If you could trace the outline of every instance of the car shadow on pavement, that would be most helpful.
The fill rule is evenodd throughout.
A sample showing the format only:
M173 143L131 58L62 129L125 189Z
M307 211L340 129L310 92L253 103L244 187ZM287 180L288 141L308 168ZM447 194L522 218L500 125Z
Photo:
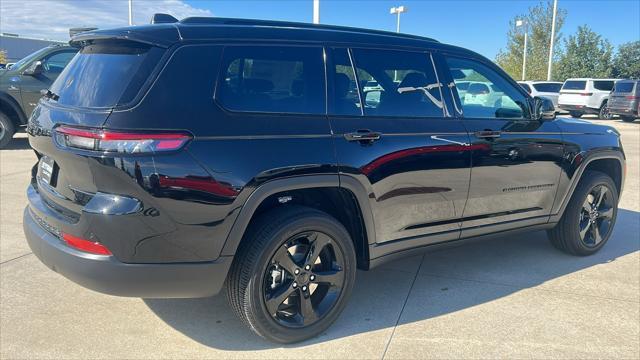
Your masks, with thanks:
M1 150L27 150L31 148L27 138L25 137L14 137L9 143L6 147Z
M550 282L563 276L604 263L610 263L621 257L640 250L640 212L620 209L614 234L600 252L590 257L576 257L565 254L555 249L547 239L546 233L541 231L516 235L498 237L426 253L424 257L420 256L388 264L368 272L359 271L354 291L347 307L333 326L318 337L293 345L281 345L269 342L256 336L235 317L226 302L224 294L204 299L144 299L145 303L156 315L170 326L204 345L219 349L243 351L267 349L278 347L290 348L309 345L392 327L396 325L421 321L452 313L505 297L522 290Z

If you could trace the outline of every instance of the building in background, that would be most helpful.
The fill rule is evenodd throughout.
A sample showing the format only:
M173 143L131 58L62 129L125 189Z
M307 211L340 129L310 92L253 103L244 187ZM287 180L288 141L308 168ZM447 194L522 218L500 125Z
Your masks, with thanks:
M0 50L4 50L8 63L13 63L38 50L52 44L65 44L61 41L38 39L22 37L16 34L1 33L0 36Z

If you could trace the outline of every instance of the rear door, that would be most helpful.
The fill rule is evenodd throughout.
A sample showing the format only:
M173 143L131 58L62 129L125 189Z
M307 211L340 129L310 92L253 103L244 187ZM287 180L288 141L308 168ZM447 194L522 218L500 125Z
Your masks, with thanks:
M459 235L460 220L468 191L470 171L470 156L467 133L461 120L447 116L439 83L430 54L426 52L395 50L328 48L329 111L341 176L355 178L366 189L373 214L378 244L429 234L435 235L429 240L418 240L424 242L457 239ZM379 84L365 87L359 84ZM403 246L411 245L402 241Z
M521 88L514 84L490 64L467 58L446 56L445 61L449 71L445 77L454 84L451 88L458 114L464 119L464 123L470 134L472 150L472 169L468 200L464 209L462 237L473 236L496 231L513 226L512 221L528 219L528 224L547 222L553 203L559 179L563 157L563 148L560 130L554 122L541 122L530 118L529 99ZM472 80L491 86L495 95L481 102L467 93L462 95L455 91L455 84L459 82Z

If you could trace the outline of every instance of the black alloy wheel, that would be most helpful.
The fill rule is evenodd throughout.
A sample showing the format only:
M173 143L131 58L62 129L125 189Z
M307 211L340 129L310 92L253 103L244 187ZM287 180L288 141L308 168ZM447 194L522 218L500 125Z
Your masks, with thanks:
M591 247L596 246L608 237L609 233L612 229L612 223L614 212L614 205L612 197L612 193L606 185L598 185L591 190L584 200L579 217L579 231L581 240L586 246Z
M278 248L265 272L264 281L264 303L271 315L280 325L293 328L311 325L319 320L335 305L344 285L345 275L343 270L344 256L339 247L334 246L335 240L326 234L314 231L294 235Z

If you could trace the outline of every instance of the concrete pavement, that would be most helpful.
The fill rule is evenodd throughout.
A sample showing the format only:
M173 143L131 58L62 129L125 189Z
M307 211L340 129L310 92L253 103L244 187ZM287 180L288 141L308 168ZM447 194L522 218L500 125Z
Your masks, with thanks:
M11 149L0 151L0 357L4 359L25 358L313 358L567 358L640 358L640 122L609 121L622 133L628 164L627 180L613 237L600 253L581 259L560 253L550 245L544 232L516 235L517 239L503 237L439 251L391 263L373 271L359 273L353 297L339 320L322 336L299 344L282 346L264 341L251 333L231 313L223 296L203 299L175 300L148 300L107 296L84 289L46 268L31 253L22 234L21 219L30 169L36 159L24 138L14 142Z

